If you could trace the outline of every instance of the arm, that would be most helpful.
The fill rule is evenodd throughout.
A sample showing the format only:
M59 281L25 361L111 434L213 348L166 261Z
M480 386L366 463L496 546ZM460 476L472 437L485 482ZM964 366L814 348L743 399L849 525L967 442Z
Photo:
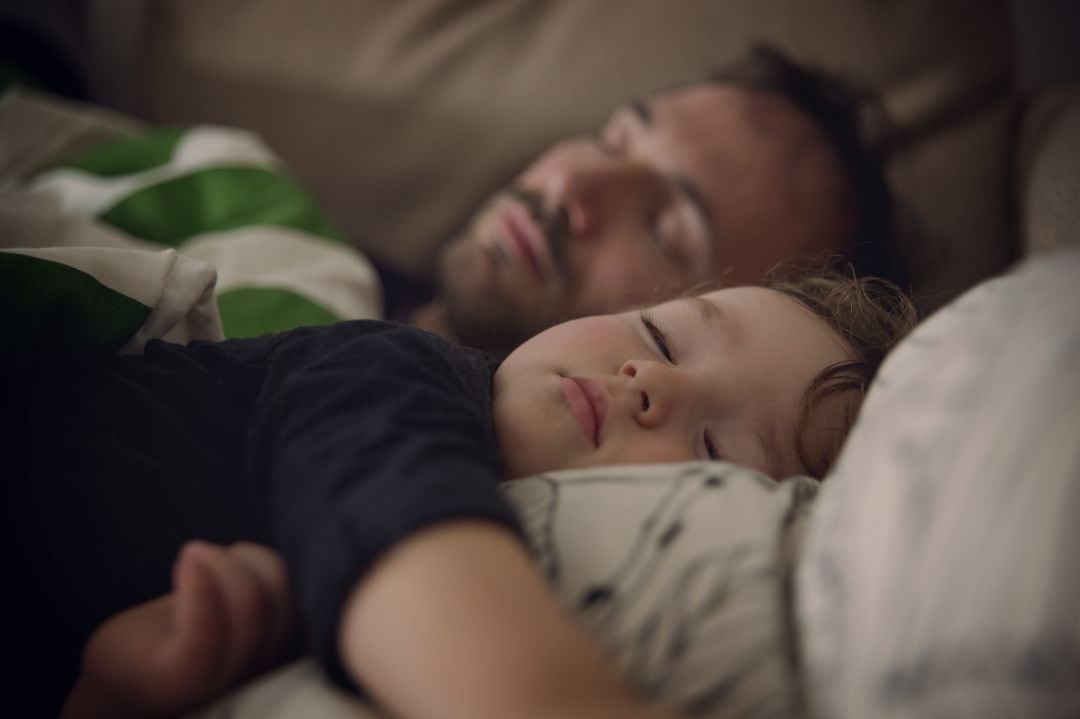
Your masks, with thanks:
M348 671L394 714L401 717L536 718L659 718L670 715L648 706L622 686L588 637L563 613L520 544L510 533L494 524L478 522L451 522L424 530L390 551L354 589L344 606L339 645Z

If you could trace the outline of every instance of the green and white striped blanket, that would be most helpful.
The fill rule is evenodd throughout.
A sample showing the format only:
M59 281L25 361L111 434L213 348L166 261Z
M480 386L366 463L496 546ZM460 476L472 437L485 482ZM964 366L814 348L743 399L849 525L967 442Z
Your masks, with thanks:
M268 147L250 132L211 126L106 132L91 110L23 93L10 93L0 104L0 279L0 306L12 331L8 333L8 350L65 351L100 359L114 352L138 352L147 339L159 336L175 341L253 336L299 326L381 316L379 282L369 262L353 248L286 171Z

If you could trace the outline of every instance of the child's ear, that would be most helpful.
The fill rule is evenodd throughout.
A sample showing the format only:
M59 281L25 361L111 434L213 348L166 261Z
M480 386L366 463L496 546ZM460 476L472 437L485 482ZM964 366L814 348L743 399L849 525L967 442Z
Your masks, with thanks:
M810 476L821 479L828 473L838 456L853 426L864 396L864 381L855 373L845 376L841 368L828 368L841 370L837 376L830 376L828 369L817 377L804 397L796 435L796 450L802 463Z

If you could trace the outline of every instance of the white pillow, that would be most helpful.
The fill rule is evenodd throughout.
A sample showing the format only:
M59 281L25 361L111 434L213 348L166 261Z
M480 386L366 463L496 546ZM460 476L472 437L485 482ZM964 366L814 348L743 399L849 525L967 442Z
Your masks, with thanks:
M505 491L523 519L535 553L564 605L606 649L630 684L661 701L709 716L744 717L790 716L799 702L793 676L787 591L789 572L806 505L816 492L818 482L801 476L781 482L727 463L692 463L678 465L613 467L555 473L509 483Z
M982 284L925 322L887 359L838 462L816 502L798 570L797 604L813 714L824 717L1080 717L1080 412L1080 249L1029 263L1005 277Z

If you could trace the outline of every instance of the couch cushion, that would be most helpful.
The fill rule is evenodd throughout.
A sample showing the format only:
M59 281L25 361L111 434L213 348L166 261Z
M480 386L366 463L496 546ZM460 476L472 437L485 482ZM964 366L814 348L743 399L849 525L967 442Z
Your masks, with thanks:
M1080 243L1080 85L1062 85L1036 94L1025 114L1018 150L1017 197L1019 216L1020 240L1025 253L1029 254Z

